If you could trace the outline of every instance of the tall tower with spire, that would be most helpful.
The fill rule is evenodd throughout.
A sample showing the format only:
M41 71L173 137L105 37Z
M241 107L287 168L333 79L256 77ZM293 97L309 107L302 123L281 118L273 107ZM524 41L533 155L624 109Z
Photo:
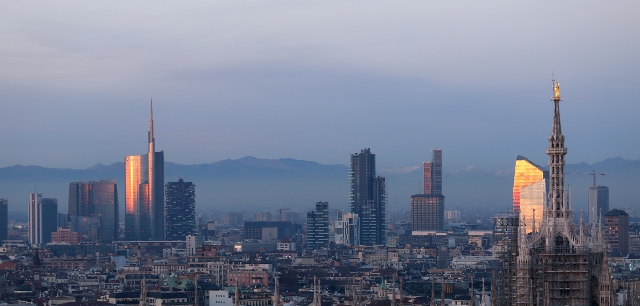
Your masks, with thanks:
M564 168L567 151L564 145L564 136L561 129L560 114L560 85L553 79L553 91L554 113L552 131L546 152L549 157L549 183L547 201L541 226L537 227L535 223L531 223L532 233L527 232L527 222L532 222L525 216L521 215L519 230L517 264L515 279L516 289L514 300L509 305L612 305L611 283L604 244L601 233L593 237L586 237L583 232L582 222L577 226L572 222L570 202L564 188Z
M148 136L148 154L140 155L125 156L125 240L132 241L164 240L164 155L163 151L155 152L155 144L153 114L153 105L151 100L150 109L149 127Z

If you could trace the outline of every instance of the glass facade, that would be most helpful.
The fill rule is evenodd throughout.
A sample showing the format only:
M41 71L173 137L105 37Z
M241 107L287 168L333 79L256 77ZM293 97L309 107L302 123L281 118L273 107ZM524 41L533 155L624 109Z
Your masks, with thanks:
M375 155L367 148L358 153L351 155L350 171L349 176L351 190L350 199L351 213L359 216L360 223L359 236L360 234L359 242L363 245L375 245L386 244L386 218L385 214L386 198L386 186L384 177L376 177L375 164Z
M548 189L548 172L541 167L522 156L518 156L515 165L515 169L513 189L513 210L520 213L520 220L525 222L527 233L532 232L534 220L537 224L541 224L542 219L547 197Z
M412 230L416 231L419 230L443 230L444 224L444 196L440 195L429 195L422 194L411 196L411 206Z
M165 206L165 240L172 241L185 241L187 235L196 235L195 210L195 185L191 182L185 182L180 178L178 182L168 182L165 187L165 197L166 201Z
M100 180L102 181L80 182L70 183L69 190L69 199L68 206L69 218L80 217L84 218L88 217L100 219L97 233L92 232L83 237L84 241L94 241L111 242L118 239L118 205L116 180Z
M0 241L2 240L6 240L8 237L8 199L0 199Z

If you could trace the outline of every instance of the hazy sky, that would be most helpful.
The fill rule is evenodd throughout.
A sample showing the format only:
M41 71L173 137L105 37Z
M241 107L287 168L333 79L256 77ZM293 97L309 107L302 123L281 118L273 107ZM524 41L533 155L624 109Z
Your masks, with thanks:
M3 3L0 13L0 118L1 168L17 164L77 168L122 161L125 155L145 153L149 100L153 96L157 147L165 152L165 160L184 164L205 163L251 155L261 158L289 157L329 164L348 164L350 154L368 146L377 156L378 168L408 167L430 159L430 149L443 148L445 168L452 171L472 165L494 171L512 168L517 155L524 155L540 164L547 164L546 148L552 120L551 83L552 71L561 85L563 129L569 151L567 163L596 162L609 157L640 158L640 103L640 1L187 1L74 1L38 2L14 1Z

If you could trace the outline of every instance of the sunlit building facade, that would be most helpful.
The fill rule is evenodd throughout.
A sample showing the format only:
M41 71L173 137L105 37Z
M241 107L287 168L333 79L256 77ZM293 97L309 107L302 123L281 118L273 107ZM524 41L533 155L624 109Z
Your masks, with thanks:
M70 219L80 217L84 218L88 217L100 219L96 235L87 235L103 242L111 242L118 239L118 206L117 187L116 180L98 180L100 181L78 182L69 183L68 215ZM91 238L87 240L93 241Z
M513 188L513 210L520 213L520 220L526 224L526 229L527 233L532 231L534 222L540 223L543 217L543 212L546 202L549 176L548 172L538 165L522 156L518 156L516 160Z
M125 157L125 240L131 241L150 240L164 240L164 152L155 152L155 140L153 132L153 114L151 109L150 123L150 127L148 135L148 153L144 155L134 155Z

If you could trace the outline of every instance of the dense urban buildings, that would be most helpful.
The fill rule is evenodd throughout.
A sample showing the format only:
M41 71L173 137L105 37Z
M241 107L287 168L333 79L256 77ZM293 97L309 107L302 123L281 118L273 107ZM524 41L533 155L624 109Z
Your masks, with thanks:
M58 222L58 206L57 199L49 198L42 198L42 193L31 193L28 208L29 236L29 244L37 246L45 245L51 241L51 234L57 230Z
M315 210L310 210L307 214L306 250L310 251L329 246L329 206L327 202L317 202Z
M613 294L602 232L594 237L587 237L582 230L582 226L578 227L573 223L570 204L565 193L564 170L566 150L561 127L559 103L561 99L559 85L553 80L554 98L554 113L552 130L547 151L549 158L549 188L547 205L541 225L528 236L524 227L519 227L519 236L514 301L505 304L522 305L611 305Z
M8 238L8 199L0 199L0 241L5 240Z
M443 230L444 224L444 204L445 198L442 192L442 152L440 149L432 150L432 161L423 163L423 167L424 171L423 194L419 194L411 196L411 222L413 231L432 230Z
M628 255L629 251L629 214L623 210L613 209L605 214L604 219L604 232L606 240L608 244L608 250L613 256L624 257Z
M588 190L588 208L589 222L593 225L600 224L604 224L604 216L609 210L609 190L607 186L599 186L595 184L595 177L594 179L594 185L590 186Z
M386 186L384 177L376 176L375 155L371 153L369 147L357 153L351 155L349 179L350 185L350 198L349 200L352 214L358 215L360 227L359 230L359 243L366 246L386 244Z
M84 182L74 182L69 184L68 215L72 230L81 232L86 240L95 242L99 241L106 242L110 242L118 240L118 225L119 221L117 187L116 180L104 180Z
M522 156L518 156L516 160L515 166L513 188L513 210L520 213L520 219L526 221L525 226L527 233L531 232L534 224L537 222L539 224L543 217L544 206L546 202L549 173L540 166Z
M195 185L191 182L186 182L181 178L176 182L168 182L165 187L165 240L172 241L184 241L188 235L196 235L195 208Z
M131 241L148 240L164 240L164 155L163 151L155 152L155 142L153 124L153 111L151 107L148 137L148 154L140 155L125 156L125 240Z

